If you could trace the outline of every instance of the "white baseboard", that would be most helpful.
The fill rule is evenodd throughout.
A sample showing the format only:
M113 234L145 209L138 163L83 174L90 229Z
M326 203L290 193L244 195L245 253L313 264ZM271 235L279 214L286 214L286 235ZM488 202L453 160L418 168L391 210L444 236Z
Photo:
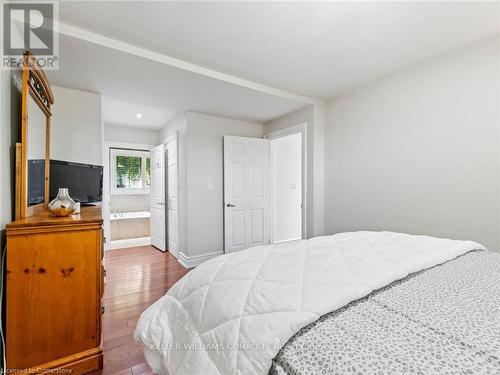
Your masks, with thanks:
M143 246L151 245L151 238L149 237L140 237L142 238L137 238L118 240L110 241L110 243L106 246L105 250L109 250L125 248Z
M298 238L293 238L277 241L273 242L273 244L276 244L288 242L300 240L302 240L302 237L296 237Z
M192 256L186 256L183 252L179 252L178 260L184 267L189 268L193 268L210 259L223 254L223 252L215 252L204 254Z

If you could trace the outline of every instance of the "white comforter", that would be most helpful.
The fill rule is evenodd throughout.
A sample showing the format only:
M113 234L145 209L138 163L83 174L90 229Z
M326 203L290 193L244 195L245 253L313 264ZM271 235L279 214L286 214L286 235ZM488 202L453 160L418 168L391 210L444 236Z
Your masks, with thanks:
M485 249L481 245L468 241L458 241L386 232L351 232L277 245L261 246L215 258L194 269L169 290L167 294L146 310L140 318L134 336L150 350L159 351L162 366L154 370L172 374L266 374L271 366L271 361L288 339L300 329L326 314L410 274L445 262L472 250Z

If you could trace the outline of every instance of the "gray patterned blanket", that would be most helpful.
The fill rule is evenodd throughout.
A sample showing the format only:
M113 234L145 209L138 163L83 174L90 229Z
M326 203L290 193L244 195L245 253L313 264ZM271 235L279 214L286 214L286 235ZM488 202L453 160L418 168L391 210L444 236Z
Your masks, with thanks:
M409 276L323 317L304 328L291 338L274 359L269 375L299 374L480 374L500 374L500 254L480 251L467 254L444 264Z

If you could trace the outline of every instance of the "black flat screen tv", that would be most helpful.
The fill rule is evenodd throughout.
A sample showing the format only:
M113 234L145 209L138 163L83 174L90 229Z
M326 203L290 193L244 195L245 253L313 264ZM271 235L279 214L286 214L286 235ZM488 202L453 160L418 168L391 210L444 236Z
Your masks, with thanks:
M30 159L27 161L28 167L28 206L37 205L45 202L45 159Z
M57 195L59 188L68 188L69 195L76 201L85 204L89 204L102 201L103 173L103 167L101 166L86 164L55 160L50 160L50 200L54 199Z

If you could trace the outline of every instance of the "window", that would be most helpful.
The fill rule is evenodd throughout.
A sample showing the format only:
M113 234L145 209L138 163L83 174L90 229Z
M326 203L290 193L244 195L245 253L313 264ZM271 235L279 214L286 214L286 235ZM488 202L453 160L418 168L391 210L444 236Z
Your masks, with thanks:
M111 194L134 194L149 193L151 181L150 168L150 159L149 152L145 151L128 150L120 149L111 149Z

